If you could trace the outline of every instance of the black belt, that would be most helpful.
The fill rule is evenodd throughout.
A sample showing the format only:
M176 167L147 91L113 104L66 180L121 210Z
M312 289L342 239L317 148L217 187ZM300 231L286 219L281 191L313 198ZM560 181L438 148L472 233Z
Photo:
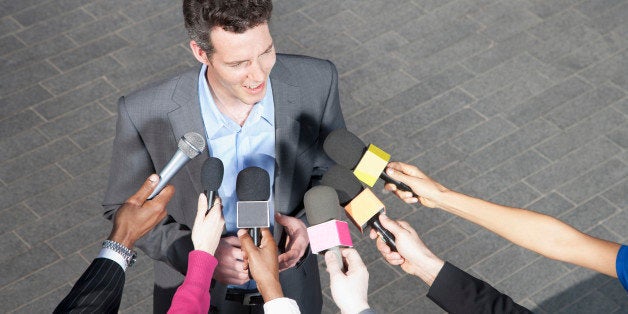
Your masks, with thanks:
M244 305L263 305L264 301L262 295L256 290L248 290L228 288L226 293L225 300L236 302L240 303Z

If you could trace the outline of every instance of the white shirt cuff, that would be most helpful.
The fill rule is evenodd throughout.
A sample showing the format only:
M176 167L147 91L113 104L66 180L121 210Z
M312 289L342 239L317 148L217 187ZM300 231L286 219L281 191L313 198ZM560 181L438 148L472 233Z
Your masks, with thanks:
M265 303L264 306L264 313L269 314L277 313L284 314L297 314L301 313L298 305L295 300L288 298L282 297L284 298L277 298Z
M98 256L96 257L100 258L104 258L112 260L120 265L124 271L126 271L127 265L126 261L123 256L119 253L111 249L107 248L102 248Z

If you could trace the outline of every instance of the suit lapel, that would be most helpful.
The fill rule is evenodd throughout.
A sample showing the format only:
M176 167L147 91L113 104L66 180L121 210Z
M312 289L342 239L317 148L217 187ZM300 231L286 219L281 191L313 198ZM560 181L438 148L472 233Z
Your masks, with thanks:
M198 96L198 83L199 68L189 71L182 75L172 95L172 100L180 106L168 114L176 142L185 134L189 132L195 132L201 135L205 138L205 134ZM207 150L207 144L201 155L191 160L184 168L192 183L195 189L197 195L202 190L200 176L202 164L208 155Z
M290 72L280 61L280 55L270 75L272 85L275 113L275 123L276 127L275 142L276 159L274 192L275 196L275 210L285 215L290 208L290 198L295 167L296 158L300 126L299 122L295 118L295 114L297 114L296 105L299 93L299 87L291 85Z

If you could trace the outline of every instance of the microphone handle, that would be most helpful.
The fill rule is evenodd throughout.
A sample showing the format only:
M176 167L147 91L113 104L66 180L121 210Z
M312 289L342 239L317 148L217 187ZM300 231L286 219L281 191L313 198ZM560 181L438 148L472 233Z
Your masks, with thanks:
M384 171L380 174L380 178L386 182L387 183L391 183L397 186L398 189L411 192L413 196L418 198L418 195L415 194L409 186L402 182L394 179L388 175Z
M379 220L379 214L378 214L372 217L368 222L368 226L369 225L373 228L375 228L386 244L390 247L392 251L397 251L395 242L395 238L393 234L382 226Z
M205 214L206 215L208 214L215 200L218 195L218 192L216 191L207 191L206 189L205 193L207 198L208 203L207 210Z
M165 167L162 170L159 175L161 179L151 195L146 200L152 200L156 195L160 193L163 188L167 185L169 180L191 159L186 155L179 149L178 149L175 154Z
M261 236L260 229L256 227L254 228L249 229L249 233L253 239L255 246L259 247L259 246L261 242Z

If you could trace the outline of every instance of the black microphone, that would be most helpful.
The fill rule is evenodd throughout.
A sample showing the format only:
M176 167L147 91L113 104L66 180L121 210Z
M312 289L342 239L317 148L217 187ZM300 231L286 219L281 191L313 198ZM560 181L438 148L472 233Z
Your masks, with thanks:
M178 141L178 149L172 158L159 174L160 180L157 186L151 195L146 199L150 200L156 196L167 184L172 177L189 161L199 155L205 148L205 140L200 134L193 132L188 132Z
M350 170L340 165L333 165L322 177L321 184L334 188L338 195L340 205L344 207L348 216L362 232L365 226L375 228L386 244L394 251L396 251L395 236L382 226L379 220L379 216L385 209L384 205L370 189L363 187L358 179L353 174Z
M388 155L388 159L382 159L373 154L368 156L373 156L375 163L365 159L367 153L371 151L372 143L371 147L367 147L364 142L351 132L345 129L338 129L331 132L324 141L323 148L326 154L337 163L349 169L354 170L360 168L363 170L374 170L368 169L377 165L382 166L381 170L377 171L379 177L386 182L396 185L399 189L412 192L414 197L418 197L409 186L387 175L385 171L385 165L387 164L390 155L375 146L372 150ZM375 178L373 181L363 182L370 186L373 186ZM365 179L359 178L363 181Z
M238 198L237 207L237 228L252 228L250 231L256 246L259 246L261 239L259 228L270 226L269 208L270 188L270 179L267 171L258 167L249 167L239 172L236 181L236 194Z
M206 216L209 210L213 205L214 201L218 195L218 190L222 182L224 173L224 167L222 161L219 159L214 157L210 157L204 161L201 170L201 182L205 193L207 197L208 205Z
M339 205L338 196L334 188L324 185L320 185L312 188L305 193L304 198L304 207L307 215L307 219L311 226L307 228L308 236L312 252L316 254L321 252L332 251L340 266L343 264L339 246L349 247L353 246L348 224L340 219L342 209Z

